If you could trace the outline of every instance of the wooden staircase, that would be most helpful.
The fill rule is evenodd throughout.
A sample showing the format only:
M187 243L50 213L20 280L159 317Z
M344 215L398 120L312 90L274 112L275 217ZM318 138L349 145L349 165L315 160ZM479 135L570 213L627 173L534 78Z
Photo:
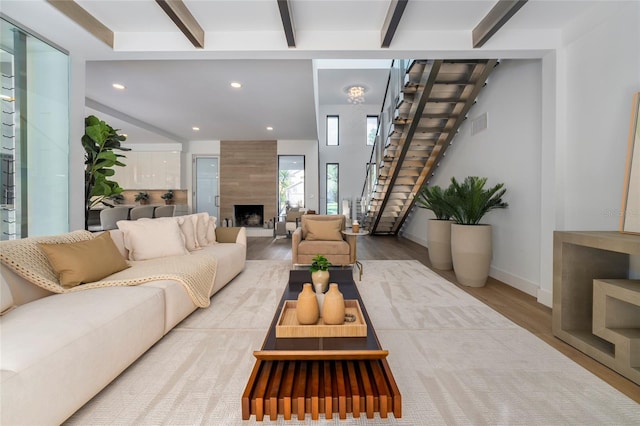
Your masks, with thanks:
M377 178L364 218L364 226L372 234L397 234L414 204L414 196L429 179L468 113L491 72L497 64L498 60L413 60L407 69L404 86L396 101L396 113L386 138L383 158L379 166Z

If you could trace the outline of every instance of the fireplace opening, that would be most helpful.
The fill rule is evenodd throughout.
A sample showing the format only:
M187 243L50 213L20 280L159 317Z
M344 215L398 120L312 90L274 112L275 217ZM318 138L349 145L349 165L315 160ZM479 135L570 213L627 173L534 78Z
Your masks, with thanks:
M236 226L255 227L263 227L264 223L264 205L234 205L234 212L235 222Z

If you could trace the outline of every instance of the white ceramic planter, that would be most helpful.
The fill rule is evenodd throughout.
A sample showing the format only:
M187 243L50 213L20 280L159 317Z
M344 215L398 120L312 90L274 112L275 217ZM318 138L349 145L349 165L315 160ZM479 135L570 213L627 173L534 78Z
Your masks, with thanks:
M455 274L458 281L465 286L476 287L480 287L484 286L489 275L489 271L492 257L492 229L491 225L466 225L452 224L451 229L451 239L452 261Z
M452 222L448 220L429 219L428 223L427 234L427 242L429 258L432 266L437 269L444 270L452 270L451 239L451 228Z

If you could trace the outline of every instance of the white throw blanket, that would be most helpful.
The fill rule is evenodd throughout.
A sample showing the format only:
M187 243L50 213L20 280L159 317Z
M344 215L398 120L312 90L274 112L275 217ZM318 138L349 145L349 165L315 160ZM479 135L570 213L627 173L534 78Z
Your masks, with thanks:
M3 241L1 245L0 258L3 264L28 281L46 290L56 293L65 293L111 286L125 286L142 284L147 282L166 279L179 281L183 286L197 307L208 307L210 303L209 296L213 287L217 268L217 260L214 255L207 253L197 253L139 261L129 261L132 267L111 275L107 279L81 285L67 289L60 284L43 251L38 247L38 243L66 243L84 241L95 238L89 231L75 231L70 233L49 237L35 237L9 241Z

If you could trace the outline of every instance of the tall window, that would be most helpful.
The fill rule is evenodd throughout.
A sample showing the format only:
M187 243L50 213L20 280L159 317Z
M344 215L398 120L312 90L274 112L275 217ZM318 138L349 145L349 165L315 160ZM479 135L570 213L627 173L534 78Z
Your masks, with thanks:
M288 207L304 207L305 197L305 156L281 155L278 157L279 167L279 215L284 215Z
M339 145L339 116L335 115L330 115L326 117L326 141L328 146L335 146Z
M0 32L3 36L0 41L1 101L1 127L2 139L0 148L1 197L0 239L17 239L29 236L48 235L69 231L69 59L67 54L27 33L5 19L0 19Z
M372 146L375 144L375 140L377 131L378 123L378 116L374 115L368 115L366 120L367 142L367 146Z
M335 163L327 163L326 168L326 214L338 214L339 186L339 164Z

